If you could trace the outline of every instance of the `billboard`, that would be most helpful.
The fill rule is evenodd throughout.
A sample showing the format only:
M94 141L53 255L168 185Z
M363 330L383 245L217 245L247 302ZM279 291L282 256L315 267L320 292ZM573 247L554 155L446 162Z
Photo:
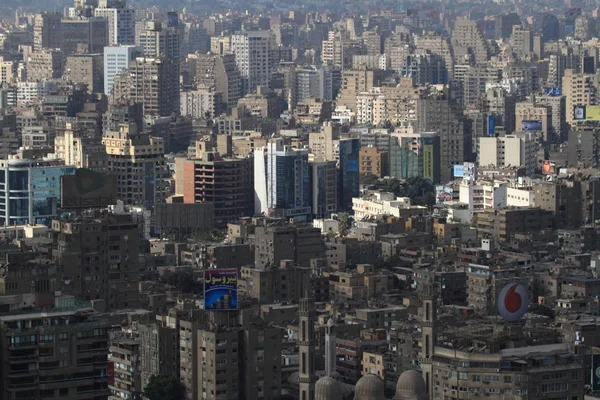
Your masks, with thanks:
M439 185L437 186L436 187L436 204L440 204L448 201L452 201L453 199L453 188L448 186Z
M495 116L493 115L489 115L488 118L488 126L487 124L488 129L487 132L488 136L495 136Z
M576 105L578 106L574 106L573 117L574 115L574 120L585 120L586 118L586 106L580 105Z
M561 96L562 94L561 88L557 87L552 87L554 88L548 88L544 93L544 95L551 96Z
M528 310L529 300L527 290L521 283L510 283L505 285L499 294L497 304L499 313L507 322L514 322L520 320L527 311Z
M204 271L204 308L207 310L236 310L238 307L238 273L237 269L214 269Z
M548 160L544 160L543 164L542 165L542 174L547 175L552 175L556 173L556 165Z
M523 120L521 124L521 130L524 131L538 131L542 130L542 121L540 120Z
M592 364L593 362L592 369L592 390L595 391L600 390L600 354L592 354L592 359L593 357Z
M453 175L455 178L464 177L464 165L454 165L453 170Z
M586 109L586 114L585 119L589 121L600 121L600 106L596 105L597 106L587 106Z
M117 198L117 177L114 175L105 175L89 169L82 168L76 170L74 175L65 175L61 176L61 207L65 209L88 208L102 208L116 204Z
M429 179L434 182L434 156L433 145L423 145L423 178Z
M474 163L464 163L464 178L471 181L474 181L476 177L476 167Z

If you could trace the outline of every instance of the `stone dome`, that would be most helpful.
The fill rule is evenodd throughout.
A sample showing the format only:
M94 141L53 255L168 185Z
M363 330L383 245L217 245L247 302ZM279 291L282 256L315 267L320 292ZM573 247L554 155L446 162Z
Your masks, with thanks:
M401 374L397 382L395 400L429 400L426 384L422 375L422 374L414 370L408 370Z
M315 400L342 400L342 392L339 383L333 378L329 376L326 376L321 378L316 382L315 387Z
M359 379L355 386L355 393L354 400L385 400L384 387L384 383L377 375L369 374L364 376Z

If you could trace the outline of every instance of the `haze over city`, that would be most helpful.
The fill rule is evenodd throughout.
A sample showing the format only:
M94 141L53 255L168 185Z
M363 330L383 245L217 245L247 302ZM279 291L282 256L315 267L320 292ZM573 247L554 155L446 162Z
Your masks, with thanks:
M76 399L81 400L589 400L600 399L600 62L600 2L588 0L546 1L315 1L3 0L0 4L0 400Z

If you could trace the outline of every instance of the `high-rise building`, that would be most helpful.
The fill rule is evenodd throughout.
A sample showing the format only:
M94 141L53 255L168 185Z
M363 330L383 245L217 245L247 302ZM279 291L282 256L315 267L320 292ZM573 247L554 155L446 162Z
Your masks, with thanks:
M572 124L575 120L575 106L585 106L598 105L600 101L598 94L600 87L600 75L596 74L581 74L577 73L572 69L565 69L562 81L562 93L566 99L566 122Z
M500 15L495 17L495 39L506 39L510 37L513 32L514 27L516 26L520 27L522 24L520 17L517 13L508 13L510 14Z
M512 34L510 40L512 49L516 55L520 58L524 58L531 57L533 50L533 33L529 29L525 29L518 25L514 25L512 30Z
M54 148L57 159L64 160L66 165L71 165L77 168L88 168L100 172L107 172L107 157L105 147L98 138L85 136L84 126L76 122L66 121L64 124L56 127L56 135L54 139Z
M44 49L28 53L25 61L27 80L31 82L51 80L60 78L63 74L64 70L64 62L63 53L57 49Z
M334 127L331 122L327 121L323 123L319 132L309 132L309 149L314 158L315 161L335 161L339 156L339 152L336 153L335 148L335 144L339 141L334 138Z
M340 195L339 208L342 210L352 210L352 197L358 197L359 191L359 163L360 139L341 139L339 142L339 197Z
M202 155L197 154L197 159L176 158L175 167L176 171L175 176L176 193L184 196L184 203L212 203L214 208L214 221L216 226L223 226L228 223L237 221L240 217L252 215L254 211L253 202L254 197L253 186L252 160L247 158L232 158L222 157L217 153L206 153Z
M283 143L282 139L278 138L269 142L265 148L254 150L254 165L255 213L269 214L273 212L284 217L293 217L299 220L308 220L311 214L310 199L310 179L308 171L308 149L293 149Z
M188 91L182 91L180 94L180 114L183 116L187 116L196 119L214 118L222 114L221 113L224 105L222 92L215 91L213 88L200 88L200 89Z
M49 225L51 218L57 215L57 208L60 204L60 175L72 175L76 172L73 166L65 166L62 162L54 160L39 160L17 159L0 160L0 197L2 201L0 207L0 220L3 225L24 224L42 224Z
M560 24L558 18L552 13L546 12L535 18L534 26L536 33L541 34L545 41L549 42L558 40L560 36Z
M419 132L417 133L402 133L392 134L392 142L390 150L390 175L402 179L417 177L428 179L435 183L440 183L440 136L435 132Z
M127 45L131 45L135 44L135 10L130 8L102 7L94 8L94 17L107 18L108 30L108 46Z
M538 142L535 133L531 132L522 132L500 137L480 137L479 150L478 157L480 165L484 166L488 165L498 168L510 166L515 167L525 167L527 175L531 176L535 173L536 163L536 155L539 148Z
M172 89L172 83L174 72L172 68L172 64L163 58L153 58L139 57L129 63L129 69L114 77L113 90L111 94L111 102L115 102L127 100L142 104L144 116L170 116L174 113L179 113L179 92L175 93ZM175 94L177 97L177 101L172 101Z
M104 61L103 65L104 71L104 93L108 96L110 96L114 82L114 78L116 75L120 75L129 67L130 63L138 57L142 55L142 51L140 47L131 45L127 45L123 46L112 46L104 48Z
M242 328L223 329L217 328L217 322L226 323L221 316L213 315L214 322L197 330L197 340L199 349L197 353L198 373L198 388L199 398L210 400L224 399L229 400L246 399L251 400L266 399L275 400L281 393L281 359L282 333L280 329L266 325L262 322L251 323Z
M455 22L454 28L452 34L452 39L455 55L457 58L466 56L471 57L472 64L480 64L484 63L488 60L490 53L489 46L485 38L477 21L462 18L458 18Z
M590 122L573 125L569 132L568 137L568 164L573 167L585 169L586 168L597 168L600 164L600 126L596 123L589 121Z
M312 259L325 258L325 248L321 236L321 229L308 226L275 226L273 227L256 227L255 234L255 265L257 269L277 268L283 260L291 260L297 265L304 267L309 267ZM273 302L274 301L283 299L272 298Z
M75 398L85 400L105 399L109 396L107 366L109 321L97 314L90 304L77 301L71 296L62 296L55 299L51 307L19 309L0 315L0 398L7 400L15 400L25 398Z
M315 356L314 329L315 309L314 300L308 296L299 300L299 314L298 343L300 360L299 365L299 380L300 400L309 400L314 399L314 394L316 378L315 373Z
M386 151L382 151L376 147L366 147L362 146L363 141L361 138L361 146L359 156L359 171L361 176L368 175L373 175L379 178L382 178L389 175L389 153Z
M108 172L117 176L117 197L127 205L140 205L150 208L155 204L163 203L169 193L167 178L168 171L164 155L164 139L151 136L145 133L138 133L138 129L135 124L120 124L118 131L109 131L103 136L102 143L105 147L107 156L107 168Z
M269 52L272 40L270 31L250 31L232 35L231 42L231 50L235 56L236 63L241 76L242 90L242 94L251 93L256 91L258 86L269 87L271 75L269 60Z
M417 101L416 114L417 112L417 127L418 131L430 132L437 132L440 138L440 181L446 182L452 179L452 166L459 164L471 158L471 151L472 147L471 140L471 127L469 121L450 99L450 90L446 87L441 90L435 89L421 95Z
M55 13L43 13L34 15L33 30L33 38L34 50L37 51L44 49L57 49L61 48L61 29L62 25L61 22L62 18L61 14Z
M104 86L104 75L103 77L104 67L103 56L100 52L95 54L88 53L84 54L74 54L67 56L66 61L63 79L70 83L87 85L88 93L102 93Z
M179 329L173 326L170 326L161 321L147 324L139 324L138 328L140 341L139 351L140 365L141 387L144 388L148 384L149 380L153 375L166 374L177 377L179 373L180 366L179 337Z
M215 91L222 93L223 100L227 105L228 109L236 106L241 93L240 80L240 72L237 67L235 55L231 54L215 55L217 54L200 54L190 58L190 63L195 65L195 69L194 74L196 87L200 88L203 87L209 88L214 87Z
M108 24L106 18L97 18L93 17L88 19L62 19L61 24L61 42L59 47L65 55L72 54L83 48L92 53L102 53L104 48L109 43Z
M52 220L53 245L50 257L62 273L62 291L81 299L102 301L108 311L127 308L137 308L140 304L138 285L140 273L138 224L133 221L131 215L121 215L98 212L85 218Z
M338 203L339 197L338 193L339 187L338 181L339 177L337 166L335 161L315 161L309 163L309 170L311 181L311 206L313 218L330 218L332 213L338 212Z
M139 341L122 333L116 338L111 340L108 361L114 370L113 382L109 381L109 387L111 394L107 400L118 400L128 398L137 398L141 396L142 388L141 383Z
M181 41L180 33L178 28L173 26L162 26L161 22L151 21L146 23L144 29L136 33L136 45L140 46L145 57L159 58L168 63L171 71L169 75L169 90L172 96L171 101L174 107L173 113L178 113L179 109L179 100L180 82L179 82L181 63L180 55Z

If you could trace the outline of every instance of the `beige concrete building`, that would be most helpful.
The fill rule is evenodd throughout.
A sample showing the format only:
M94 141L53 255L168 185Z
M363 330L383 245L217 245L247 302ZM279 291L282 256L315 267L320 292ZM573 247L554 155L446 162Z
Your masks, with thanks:
M532 176L535 172L536 164L536 156L539 146L536 134L532 132L523 132L515 134L498 137L480 137L478 159L480 165L485 166L491 166L500 168L509 166L514 167L518 167L522 166L526 168L526 172L528 176Z
M325 122L322 126L319 132L309 132L309 149L315 161L335 161L339 156L339 152L336 156L337 135L334 134L334 128L331 122Z
M341 87L336 100L336 107L344 106L352 111L356 112L357 108L357 95L362 92L369 92L374 86L374 71L369 71L365 69L361 70L343 70Z
M600 104L597 95L600 85L600 75L596 74L580 74L571 69L565 69L562 81L562 93L566 99L566 122L572 124L575 120L574 114L575 106L588 106Z
M113 91L111 96L111 100L116 101L127 99L143 104L143 111L144 115L169 116L173 113L179 112L178 97L176 102L173 98L174 93L171 89L171 85L173 80L172 74L179 74L173 68L172 64L168 62L163 58L151 58L139 57L129 63L129 68L123 73L114 77Z
M531 130L531 127L537 128L536 124L541 121L541 129L535 129L542 133L542 140L547 141L552 140L555 134L552 115L552 108L548 106L531 101L517 103L515 107L516 129L517 132ZM530 121L535 122L536 123L532 125Z
M164 202L170 191L166 180L168 173L164 153L164 139L137 132L136 124L121 124L118 131L110 131L102 138L102 143L105 147L108 160L108 172L117 175L117 197L127 205L143 205L149 207L156 204Z
M63 75L64 69L63 53L57 49L46 49L38 51L29 52L25 60L27 80L31 82L51 80L54 79L58 79Z
M214 88L200 88L200 89L189 91L182 91L180 94L180 112L182 116L188 116L195 119L200 119L213 118L221 114L223 102L223 93L214 90Z
M472 57L475 64L482 64L488 61L490 52L489 47L480 27L476 21L464 18L457 18L455 22L451 37L456 58L468 56Z
M381 151L375 147L361 147L359 154L359 174L364 175L371 174L379 178L381 178L388 175L389 169L389 162L388 153Z
M203 87L214 87L215 91L222 93L223 100L229 108L235 107L240 96L241 87L240 86L240 75L235 62L235 56L232 54L227 54L219 55L220 53L214 54L203 54L195 55L189 59L190 64L196 66L193 70L195 84L198 88Z
M56 131L56 136L54 140L54 146L56 157L65 161L65 165L72 165L78 168L89 168L101 172L107 172L107 156L105 147L100 140L92 139L85 136L83 128L78 124L74 122L66 122L64 127L58 127Z
M89 93L98 93L104 91L104 78L103 74L104 68L104 64L103 54L73 54L67 57L63 77L66 82L86 84Z

